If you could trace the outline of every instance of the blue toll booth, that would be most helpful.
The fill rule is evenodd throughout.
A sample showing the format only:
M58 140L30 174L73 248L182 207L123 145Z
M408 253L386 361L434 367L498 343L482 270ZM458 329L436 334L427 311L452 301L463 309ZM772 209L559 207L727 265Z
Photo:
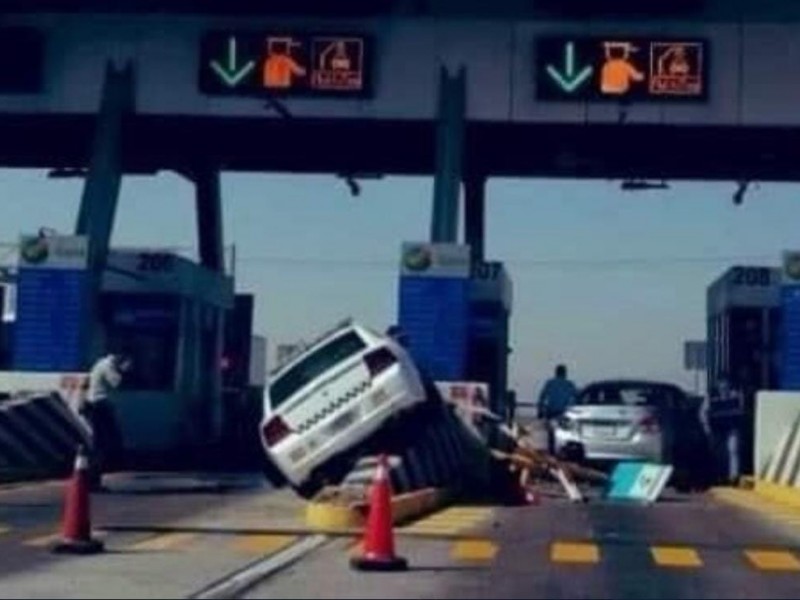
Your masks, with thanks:
M209 270L183 257L156 249L112 250L104 273L94 347L96 356L109 350L126 352L133 357L133 372L126 378L123 388L114 397L126 450L129 456L182 454L189 448L207 448L219 443L223 434L224 416L222 388L222 344L213 344L215 328L223 328L226 313L234 307L233 279Z
M800 390L800 252L788 252L784 254L781 293L781 307L782 315L780 335L780 373L781 389L795 391Z
M86 359L85 353L88 330L88 274L87 267L88 247L87 238L78 236L52 236L33 235L22 237L19 248L19 266L16 285L17 305L13 342L13 369L21 371L56 372L80 371L85 367Z
M467 380L489 383L489 405L491 410L501 416L511 416L507 405L509 341L509 321L512 308L513 290L511 280L503 264L499 262L484 262L473 266L470 287L468 349L467 371L466 376Z
M406 336L408 349L421 371L433 381L461 381L466 376L470 299L470 262L469 247L461 245L414 243L407 243L403 245L399 294L399 325Z
M184 457L192 454L191 449L213 449L222 439L226 412L223 402L223 331L226 316L234 307L234 287L232 278L212 271L178 255L158 249L111 250L101 281L101 292L94 310L89 314L86 238L74 236L25 236L22 241L15 288L16 297L14 323L3 323L3 334L11 330L11 367L15 372L62 373L87 372L98 357L111 352L124 352L133 358L133 368L113 397L126 455L136 465L138 457Z
M407 346L418 367L433 381L450 382L470 381L488 383L490 409L502 416L508 415L507 404L509 339L509 321L512 303L512 284L502 263L494 262L471 265L469 247L462 245L408 243L403 246L399 300L399 324L407 338Z
M734 480L743 474L751 474L753 469L752 452L755 396L759 390L778 389L786 369L781 369L780 346L786 338L782 314L782 298L781 269L749 265L730 268L710 285L707 291L707 336L708 348L707 375L709 400L707 414L715 449L718 473L725 480Z

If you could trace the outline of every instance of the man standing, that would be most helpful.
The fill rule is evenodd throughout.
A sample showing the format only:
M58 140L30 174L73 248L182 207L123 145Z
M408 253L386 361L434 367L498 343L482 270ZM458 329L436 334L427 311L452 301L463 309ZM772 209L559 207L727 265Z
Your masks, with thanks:
M91 465L91 486L94 491L102 491L102 473L118 459L121 446L121 437L110 398L111 391L120 385L123 377L131 368L132 362L129 357L119 354L110 354L96 361L90 372L89 379L89 388L86 400L80 410L81 414L89 422L92 432Z
M563 365L558 365L555 370L555 376L547 381L540 394L539 399L539 417L545 419L554 419L560 417L573 402L577 393L577 387L567 378L567 368Z
M558 365L555 370L555 376L547 381L540 394L538 411L540 419L547 421L548 447L549 451L553 453L555 442L553 428L549 421L560 418L573 402L577 394L577 387L567 378L567 369L565 365Z

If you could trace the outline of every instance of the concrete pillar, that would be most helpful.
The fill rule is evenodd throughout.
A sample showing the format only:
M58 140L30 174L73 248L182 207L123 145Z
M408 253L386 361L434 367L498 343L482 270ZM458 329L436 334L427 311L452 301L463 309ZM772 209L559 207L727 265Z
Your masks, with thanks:
M473 174L467 176L464 181L465 217L465 243L469 245L471 250L471 262L473 266L485 261L485 202L486 176Z
M123 173L122 154L122 124L124 116L134 110L135 85L133 67L130 63L120 70L109 62L106 68L99 111L92 146L88 172L83 189L75 231L76 235L88 235L88 259L89 279L88 306L89 322L87 336L87 362L104 350L96 316L103 272L106 264L116 212Z
M220 171L215 167L203 166L192 173L196 195L197 233L200 264L208 269L221 274L225 272L225 266ZM209 429L208 433L212 439L220 439L223 431L222 382L221 364L224 347L224 310L215 308L202 323L203 331L210 331L209 335L199 337L203 346L200 354L203 364L197 378L205 381L203 395L208 404L204 410Z
M224 261L223 223L221 200L220 174L219 169L206 167L195 170L193 174L196 194L197 232L200 263L208 269L218 272L223 272L225 268Z
M458 234L460 187L462 176L464 149L464 125L466 109L466 71L463 67L454 78L443 66L440 73L437 135L436 142L436 169L434 177L434 191L431 230L431 242L456 243Z

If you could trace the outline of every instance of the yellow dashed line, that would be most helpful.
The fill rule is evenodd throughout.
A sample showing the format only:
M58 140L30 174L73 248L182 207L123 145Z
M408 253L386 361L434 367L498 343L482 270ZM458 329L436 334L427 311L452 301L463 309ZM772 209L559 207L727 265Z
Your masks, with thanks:
M656 564L663 567L682 568L698 568L704 565L698 554L694 549L682 547L675 547L655 546L650 549L651 553Z
M755 568L766 571L800 571L800 562L792 553L785 551L748 550L744 553L748 559Z
M497 545L487 540L477 540L463 540L455 543L452 548L451 555L454 560L469 562L490 562L494 560L499 550Z
M475 528L482 522L488 519L492 514L492 509L484 508L454 507L439 512L403 528L404 532L435 535L440 534L454 534Z
M586 543L573 543L555 542L551 548L551 559L553 562L566 563L579 563L594 564L599 562L600 558L599 548L596 544Z
M252 535L238 536L233 545L236 550L243 553L264 555L277 552L290 545L298 539L297 536L287 535L266 535Z
M198 535L191 533L170 533L156 536L130 546L129 550L136 551L159 551L172 550L186 545L195 539Z

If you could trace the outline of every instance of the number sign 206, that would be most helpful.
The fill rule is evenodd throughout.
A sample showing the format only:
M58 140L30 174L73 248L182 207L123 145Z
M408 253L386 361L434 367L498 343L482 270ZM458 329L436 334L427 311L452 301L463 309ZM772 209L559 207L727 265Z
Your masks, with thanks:
M173 270L174 266L174 258L171 254L165 253L141 253L138 255L137 270L144 272L169 272Z

